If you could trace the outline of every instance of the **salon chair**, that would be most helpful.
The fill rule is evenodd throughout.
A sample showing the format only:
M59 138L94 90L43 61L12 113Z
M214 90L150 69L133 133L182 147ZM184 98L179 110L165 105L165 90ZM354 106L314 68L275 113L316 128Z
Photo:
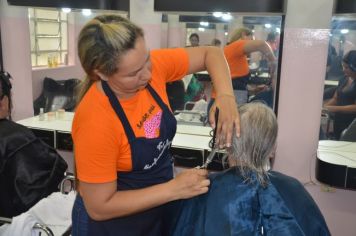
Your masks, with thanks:
M76 86L80 83L80 79L73 79L75 78L64 80L55 80L51 78L45 77L43 83L43 87L41 95L33 102L34 110L34 115L38 115L40 111L40 108L44 108L44 112L48 112L57 109L63 109L67 111L74 111L76 103L75 94Z

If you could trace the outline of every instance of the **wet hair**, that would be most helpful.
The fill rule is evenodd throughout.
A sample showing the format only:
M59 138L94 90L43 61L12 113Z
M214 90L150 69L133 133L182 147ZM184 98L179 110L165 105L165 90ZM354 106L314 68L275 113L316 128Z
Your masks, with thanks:
M233 139L232 146L228 149L229 157L232 160L238 163L242 176L247 180L249 180L249 173L255 173L258 181L262 186L266 186L268 177L266 168L269 164L271 155L274 153L276 140L278 131L278 127L276 117L272 109L260 102L251 102L243 105L239 107L241 131L241 138L234 137Z
M5 96L8 97L9 103L8 107L9 113L9 118L11 121L12 101L12 97L11 93L12 85L10 81L11 77L12 78L10 74L9 73L4 71L0 71L0 100L2 100Z
M189 40L194 37L196 37L198 40L199 42L199 35L197 33L193 33L189 36Z
M356 72L356 50L352 50L348 52L343 58L343 62L346 63L353 72Z
M112 75L118 71L118 65L122 56L129 50L134 48L137 39L144 36L143 30L139 27L127 19L118 15L112 14L108 15L100 15L89 21L82 29L78 38L78 55L82 66L87 75L85 79L81 84L77 100L79 102L94 82L100 79L94 71L97 70L101 73L106 76Z
M251 30L247 28L239 28L235 30L231 35L229 43L231 43L238 40L242 38L243 34L247 36L249 36L253 34Z

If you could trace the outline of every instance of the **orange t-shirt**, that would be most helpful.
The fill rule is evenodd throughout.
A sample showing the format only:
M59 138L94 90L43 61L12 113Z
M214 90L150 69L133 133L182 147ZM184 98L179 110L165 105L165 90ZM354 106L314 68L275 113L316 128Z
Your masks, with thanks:
M249 67L247 57L244 51L244 47L246 43L249 40L238 40L224 47L224 54L230 69L230 74L232 79L238 79L238 77L242 77L248 75L249 73ZM211 97L214 98L216 97L216 92L214 88L212 91Z
M122 125L105 94L99 90L96 83L94 83L83 98L75 112L72 128L72 135L74 143L75 159L77 175L78 179L84 182L93 183L101 183L110 182L116 180L118 171L131 171L132 167L131 152L129 143ZM137 137L156 138L159 134L159 127L162 111L147 89L139 91L134 97L119 101L122 107L136 136ZM169 105L168 98L166 92L166 82L173 81L183 77L188 73L189 63L188 53L184 49L178 48L176 49L167 49L151 51L152 77L149 83L162 99L165 104Z
M244 47L247 41L249 40L238 40L224 47L224 54L225 56L229 66L232 79L239 77L245 76L249 74L249 68L248 64L247 57L244 51Z

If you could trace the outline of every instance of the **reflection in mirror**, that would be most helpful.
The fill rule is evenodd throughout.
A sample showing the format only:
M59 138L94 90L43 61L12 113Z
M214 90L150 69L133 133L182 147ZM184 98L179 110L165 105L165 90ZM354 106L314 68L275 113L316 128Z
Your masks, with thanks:
M230 68L236 101L241 104L258 100L267 104L271 107L274 108L277 64L280 44L279 39L282 17L280 16L253 16L225 13L214 13L202 15L176 15L170 14L164 17L168 23L167 47L217 46L224 50ZM172 109L175 113L177 119L179 123L183 124L204 126L208 125L207 120L208 111L213 101L215 96L209 75L206 71L202 71L193 75L188 75L181 81L171 83L167 84L167 90ZM171 33L175 33L175 41L170 39ZM176 27L175 31L172 31L171 26ZM241 37L235 37L241 33ZM181 29L176 29L178 25Z
M66 111L73 111L75 103L73 86L72 82L84 78L84 74L77 56L76 47L76 41L80 30L85 23L90 19L101 14L108 14L112 13L127 17L127 12L122 11L100 10L57 8L38 8L16 7L19 8L25 8L28 13L31 52L33 100L34 114L38 115L41 107L46 112L58 109L66 109Z
M33 94L34 100L40 97L43 90L43 81L45 77L61 80L72 78L82 79L84 74L81 68L76 53L76 39L80 29L88 20L96 15L106 13L114 13L127 16L127 12L94 10L89 12L78 9L66 13L61 9L51 9L47 8L37 10L29 8L29 20L31 35L31 54L32 64L34 68L32 72L33 82ZM247 40L252 41L260 40L264 42L269 38L268 44L276 58L278 58L279 40L279 34L281 30L281 16L250 16L231 13L211 13L202 15L169 14L162 16L163 22L161 26L161 47L188 47L193 45L189 39L192 34L198 35L200 45L213 45L225 49L236 29L243 27L251 31L251 37ZM172 109L175 113L178 120L190 124L203 126L207 125L208 104L212 101L213 96L211 80L207 72L203 71L192 75L186 76L182 81L166 85ZM277 71L275 67L276 63L270 63L268 51L256 50L256 52L244 52L246 63L243 74L247 79L245 91L235 91L236 97L240 104L256 100L261 100L274 108L276 79L278 75L272 71ZM65 70L46 70L50 67L57 67ZM239 70L240 63L230 69ZM45 10L52 10L52 13L45 14ZM47 16L51 20L44 20ZM57 35L58 31L62 33Z
M348 141L356 142L356 45L356 18L334 17L332 21L328 51L327 64L323 101L323 106L321 119L320 140L324 139Z
M81 9L60 8L35 8L29 7L28 10L29 24L31 47L31 55L32 67L56 67L60 65L66 65L75 64L72 60L76 53L72 50L68 50L76 43L75 41L76 37L72 37L78 34L78 29L74 28L73 26L82 24L91 18L95 17L96 15L113 13L122 15L122 16L127 17L127 13L118 11Z

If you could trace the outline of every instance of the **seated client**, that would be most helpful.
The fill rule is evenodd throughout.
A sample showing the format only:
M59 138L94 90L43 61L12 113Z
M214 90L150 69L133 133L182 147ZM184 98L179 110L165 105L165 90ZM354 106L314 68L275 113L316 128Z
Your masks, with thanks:
M6 72L0 71L0 188L3 194L0 194L0 217L11 217L16 216L26 211L34 205L40 200L53 192L58 191L58 185L63 178L67 167L65 160L53 149L36 137L30 129L11 120L12 100L12 95L11 91L12 87L10 80L11 76Z
M330 235L328 228L322 215L316 204L300 182L293 178L277 172L268 170L276 145L277 129L277 122L274 112L263 103L248 103L240 107L241 137L233 139L233 145L228 151L228 160L230 168L222 172L210 175L211 185L207 194L180 202L179 212L172 228L172 235L205 235L272 235L276 236L295 235Z

